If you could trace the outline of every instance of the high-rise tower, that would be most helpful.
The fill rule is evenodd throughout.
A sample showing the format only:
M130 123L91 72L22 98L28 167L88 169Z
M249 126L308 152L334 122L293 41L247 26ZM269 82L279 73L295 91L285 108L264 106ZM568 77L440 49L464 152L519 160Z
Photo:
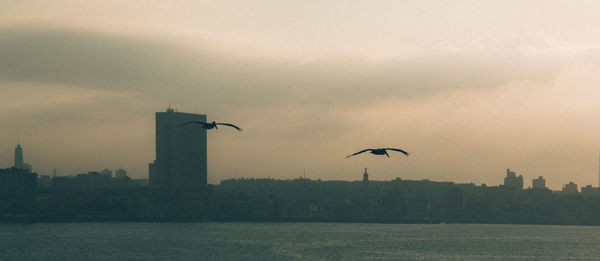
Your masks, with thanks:
M185 190L189 190L193 191L203 189L207 184L207 147L206 130L200 125L187 125L178 127L180 124L191 121L197 121L206 122L206 115L177 112L170 108L165 112L157 112L155 116L156 118L156 160L149 165L149 180L150 186L161 188L175 195L178 191Z
M24 169L23 153L22 148L20 144L17 144L16 148L15 146L14 159L14 167L18 169Z

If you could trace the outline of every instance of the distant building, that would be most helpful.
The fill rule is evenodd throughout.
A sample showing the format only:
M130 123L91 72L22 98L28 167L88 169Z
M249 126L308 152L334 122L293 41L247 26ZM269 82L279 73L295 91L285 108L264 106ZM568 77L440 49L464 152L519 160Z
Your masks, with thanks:
M100 171L100 174L103 175L112 177L112 171L107 169L104 169Z
M593 185L586 185L585 187L581 187L581 193L584 195L588 196L592 195L596 195L600 194L600 188L594 187L591 186Z
M76 177L76 181L79 186L82 186L78 189L90 190L94 190L98 189L111 187L112 175L102 174L101 172L93 171L86 174L78 174Z
M189 125L178 127L182 123L194 121L206 122L206 115L177 112L170 108L165 112L157 112L155 116L156 118L156 160L149 164L149 180L150 186L160 188L174 194L181 190L196 191L204 188L207 184L207 153L206 130L199 125Z
M22 148L20 144L17 144L17 145L14 150L14 168L20 169L24 169L23 153Z
M29 171L30 172L32 172L32 167L31 165L27 163L23 163L23 169L25 169Z
M509 188L514 188L523 189L523 179L522 175L516 176L516 173L510 170L510 169L506 169L506 176L504 179L504 187Z
M364 183L368 183L369 181L367 170L367 168L365 168L363 176L363 178L362 182Z
M115 170L115 177L118 178L123 178L127 177L127 171L123 169L119 169Z
M532 179L532 189L546 189L546 180L542 177L544 176L540 176L537 178Z
M53 177L51 180L51 185L53 189L60 191L75 191L86 192L110 189L127 188L134 184L130 178L126 176L123 178L114 178L110 175L96 171L92 171L87 173L78 174L75 176L65 176Z
M578 185L571 181L567 184L564 184L563 187L562 192L565 194L577 194L579 193L578 189Z
M32 170L32 166L24 162L23 151L23 150L20 144L17 144L14 151L14 166L12 167L19 169L25 169L31 172Z
M26 211L35 208L37 197L37 174L25 169L11 168L7 169L0 169L0 212L8 213L12 213Z

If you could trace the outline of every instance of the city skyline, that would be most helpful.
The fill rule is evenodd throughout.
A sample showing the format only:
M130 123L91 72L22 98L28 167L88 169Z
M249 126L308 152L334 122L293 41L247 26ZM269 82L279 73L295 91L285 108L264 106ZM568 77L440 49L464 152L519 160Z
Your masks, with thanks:
M0 144L7 144L0 152L0 165L10 166L15 141L27 148L26 158L39 173L75 173L104 168L126 168L134 179L147 176L147 163L154 160L154 112L163 110L170 104L182 111L208 115L208 120L226 119L244 126L243 136L227 132L207 137L209 184L236 177L294 178L302 175L305 167L309 178L352 180L366 166L372 171L371 179L390 180L396 177L494 184L502 184L501 170L511 167L527 177L544 176L554 190L574 179L579 184L598 184L597 154L600 149L600 112L599 65L596 58L600 52L599 3L549 2L545 1L484 3L465 1L442 3L435 1L372 2L284 3L269 0L253 3L197 1L172 5L159 1L79 1L61 0L51 3L22 2L6 3L0 11L0 118ZM381 159L370 156L345 160L347 153L369 147L399 147L411 152L410 158Z
M184 191L199 191L207 186L206 137L206 129L204 125L199 129L179 129L187 123L206 123L206 115L178 112L170 107L164 112L156 112L156 160L150 163L148 177L143 183L151 188L166 192L172 196ZM503 183L497 187L521 190L525 189L523 176L507 168ZM22 173L38 174L32 171L31 165L24 163L23 150L19 143L14 150L14 165L10 168L6 168L5 171L15 170ZM127 171L123 169L116 169L113 177L113 171L107 169L78 174L77 177L93 175L97 177L107 176L109 177L130 179L127 175ZM549 190L546 186L546 180L541 176L532 179L532 184L526 189ZM577 184L572 181L562 185L562 192L568 194L579 193ZM581 193L590 193L594 194L600 192L600 186L587 185L581 189ZM369 183L367 168L365 167L361 182L365 184ZM39 178L45 183L49 183L50 175L40 175ZM306 179L305 170L303 176L299 177L300 180ZM52 178L57 178L55 168ZM460 184L456 185L476 185L473 183ZM421 182L429 182L429 179L422 179ZM600 178L600 156L599 158L599 180ZM483 182L480 187L488 187ZM65 177L75 178L74 174ZM455 183L451 181L440 181L445 182ZM584 192L585 188L590 190ZM397 177L394 181L401 177Z
M154 188L159 188L166 192L174 194L178 191L193 190L207 185L206 136L206 129L179 129L181 122L197 121L206 122L206 115L177 112L170 107L164 112L156 112L156 158L162 160L149 163L148 176L139 180L146 180L147 185ZM515 187L521 189L553 189L553 187L546 186L546 180L543 176L533 177L529 187L524 181L529 177L516 176L517 173L508 168L503 183L497 185L481 183L480 186L502 186ZM553 191L563 191L567 188L568 193L578 192L578 186L580 185L582 194L585 189L599 190L599 186L591 184L578 184L571 180ZM13 168L26 170L32 172L31 165L24 163L23 149L19 143L14 150L14 163ZM128 177L126 169L115 169L115 178ZM96 173L113 177L112 170L104 169L100 171L88 171L87 174ZM362 183L369 182L367 168L363 168ZM600 156L598 162L598 177L600 180ZM455 182L452 180L437 180L434 182ZM57 177L55 168L51 178ZM304 168L302 178L306 179L306 172ZM356 181L361 179L351 179L339 181ZM62 177L75 177L72 173ZM465 182L461 184L476 184L472 182ZM87 175L80 171L77 175ZM40 177L50 177L50 175L40 175ZM421 178L422 181L430 179ZM373 180L377 182L386 180ZM321 180L318 176L315 180ZM161 165L156 162L163 162ZM181 155L175 157L171 155ZM265 177L256 177L260 179ZM287 180L296 178L292 177ZM255 177L248 177L254 179Z

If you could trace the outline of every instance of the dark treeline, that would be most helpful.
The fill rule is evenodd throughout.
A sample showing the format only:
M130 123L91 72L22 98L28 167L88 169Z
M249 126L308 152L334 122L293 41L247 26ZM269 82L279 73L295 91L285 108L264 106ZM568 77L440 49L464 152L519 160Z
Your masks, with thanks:
M197 192L167 192L130 182L101 186L83 186L58 179L50 186L38 186L37 205L33 208L14 210L3 208L0 217L4 221L221 221L304 221L335 222L452 223L562 224L577 225L600 225L600 195L590 193L573 195L553 192L546 189L541 190L480 186L442 182L402 180L359 182L310 180L301 178L292 180L252 179L240 179L224 180L218 185L210 185L204 190Z

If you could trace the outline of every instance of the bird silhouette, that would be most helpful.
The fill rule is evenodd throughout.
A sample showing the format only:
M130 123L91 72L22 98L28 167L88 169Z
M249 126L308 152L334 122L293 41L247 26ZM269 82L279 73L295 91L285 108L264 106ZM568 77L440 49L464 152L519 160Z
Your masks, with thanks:
M387 150L397 151L402 153L406 155L407 157L409 154L409 153L405 151L400 149L390 148L379 148L377 149L365 149L363 150L347 156L346 158L363 153L367 151L371 151L369 152L376 155L385 155L388 157L390 157L388 153L387 154Z
M186 122L178 125L177 127L180 127L185 125L196 124L200 124L203 128L208 129L218 129L217 125L221 125L228 126L232 127L239 131L242 131L242 129L237 126L233 124L227 123L216 123L214 120L212 123L208 123L199 121L189 121L191 122Z

